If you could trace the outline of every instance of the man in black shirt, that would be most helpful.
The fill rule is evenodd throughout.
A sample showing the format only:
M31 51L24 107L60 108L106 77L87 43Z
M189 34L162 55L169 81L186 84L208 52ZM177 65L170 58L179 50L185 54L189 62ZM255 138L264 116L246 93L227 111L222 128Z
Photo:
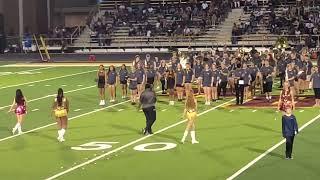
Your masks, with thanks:
M243 69L241 69L241 64L239 64L238 63L237 68L234 73L235 83L236 99L236 105L243 104L244 94L244 90L245 84L243 75L244 73L243 74Z
M141 93L140 97L140 101L139 108L141 107L145 115L146 119L146 127L142 129L142 132L144 135L153 134L152 130L152 126L156 120L156 112L155 105L157 100L156 95L157 94L153 91L152 86L151 84L146 84L145 86L145 90Z
M285 74L287 73L285 73L287 65L286 60L285 62L284 58L280 57L279 58L277 65L278 70L280 79L280 84L279 88L282 88L283 87L283 83L285 80Z

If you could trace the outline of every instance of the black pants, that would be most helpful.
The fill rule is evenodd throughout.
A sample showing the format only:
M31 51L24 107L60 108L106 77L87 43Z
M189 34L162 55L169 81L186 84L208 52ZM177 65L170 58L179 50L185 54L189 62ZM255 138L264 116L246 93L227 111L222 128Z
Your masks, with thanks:
M236 96L236 102L237 106L239 104L243 104L244 94L244 88L245 86L243 85L235 84Z
M154 82L154 79L156 78L153 77L151 78L147 78L147 82L148 84L152 84L153 86Z
M285 80L285 74L286 73L282 72L280 74L279 72L280 82L280 87L283 87L283 83Z
M290 158L292 157L292 153L294 138L294 136L289 136L285 137L286 139L286 148L285 155L286 153L286 158Z
M164 92L167 90L166 87L165 79L161 79L160 82L161 80L162 90Z
M152 134L152 126L156 120L156 110L154 106L147 108L143 108L143 111L145 115L146 119L146 124L145 131L149 133L150 134Z
M221 82L218 87L218 95L220 98L221 95L221 91L224 98L226 95L227 86L227 82Z

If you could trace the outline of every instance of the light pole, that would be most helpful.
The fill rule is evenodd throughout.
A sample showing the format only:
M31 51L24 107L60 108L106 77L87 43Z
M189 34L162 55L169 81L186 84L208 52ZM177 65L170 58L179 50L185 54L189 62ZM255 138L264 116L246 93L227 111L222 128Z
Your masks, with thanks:
M23 0L18 0L19 17L19 34L20 38L22 38L24 33L24 29L23 28L24 24L23 11L24 13L23 6Z
M49 0L47 0L47 19L48 17L47 21L48 25L47 23L48 27L49 30L51 27L51 3L50 5L51 1Z

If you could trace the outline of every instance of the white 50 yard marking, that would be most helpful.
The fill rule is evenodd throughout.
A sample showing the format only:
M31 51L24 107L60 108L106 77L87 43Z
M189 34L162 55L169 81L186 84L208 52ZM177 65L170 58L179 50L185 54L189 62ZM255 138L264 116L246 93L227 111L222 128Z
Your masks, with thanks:
M159 130L153 134L148 135L133 141L108 152L98 156L92 159L78 165L72 167L60 173L59 173L47 178L46 180L50 180L55 179L61 176L77 169L82 168L87 165L105 157L111 154L115 153L124 149L130 146L149 138L155 135L163 132L174 127L184 123L188 120L186 119L185 119L162 129L160 130ZM201 116L209 112L225 105L226 104L231 102L235 100L236 99L232 99L232 100L226 102L212 108L208 110L201 112L203 113L198 114L198 116Z

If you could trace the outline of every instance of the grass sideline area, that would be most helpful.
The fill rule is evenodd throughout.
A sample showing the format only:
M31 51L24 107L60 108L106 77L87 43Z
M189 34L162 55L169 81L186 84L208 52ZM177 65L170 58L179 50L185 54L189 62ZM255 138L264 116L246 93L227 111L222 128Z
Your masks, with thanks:
M118 90L117 102L110 104L107 97L107 105L103 107L98 105L98 91L94 82L97 67L85 66L49 66L49 64L29 66L14 66L0 67L0 92L1 96L0 107L0 158L4 163L0 167L0 174L2 179L10 180L37 179L65 179L69 180L106 179L134 180L151 178L156 180L165 179L203 180L208 179L226 179L282 140L281 133L281 114L276 112L273 107L259 108L252 107L242 108L228 108L234 102L232 97L214 103L210 106L204 106L204 98L199 95L199 115L196 126L197 138L201 143L193 145L189 141L182 145L179 141L183 134L185 126L185 121L182 117L184 103L178 103L174 106L169 106L167 96L159 96L157 107L158 118L154 127L155 135L143 136L139 133L145 123L144 114L126 100L121 99L119 87ZM320 147L317 137L319 130L319 122L316 118L297 136L294 151L294 160L288 161L283 158L284 145L282 144L263 157L234 179L288 179L287 174L290 173L290 179L317 179L319 173L316 168L320 165L317 151ZM51 115L51 105L56 92L59 87L63 88L71 106L69 127L66 133L66 142L60 143L56 140L57 132L55 121ZM16 121L14 115L7 112L17 88L21 88L28 99L28 112L23 127L24 134L19 136L12 136L11 129ZM309 122L320 114L319 108L298 108L295 112L300 127ZM274 96L280 92L275 89Z

